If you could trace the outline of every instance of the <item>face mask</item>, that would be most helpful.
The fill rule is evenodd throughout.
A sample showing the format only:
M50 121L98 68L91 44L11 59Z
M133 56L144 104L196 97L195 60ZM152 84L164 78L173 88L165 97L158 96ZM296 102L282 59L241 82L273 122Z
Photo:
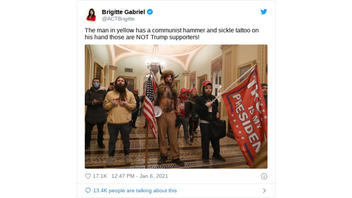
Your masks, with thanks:
M100 84L97 82L93 82L93 86L96 88L99 88Z

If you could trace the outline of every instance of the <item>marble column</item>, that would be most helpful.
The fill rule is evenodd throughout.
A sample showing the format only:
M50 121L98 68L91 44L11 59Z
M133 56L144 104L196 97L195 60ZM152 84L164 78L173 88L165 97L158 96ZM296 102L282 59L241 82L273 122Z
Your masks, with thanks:
M187 72L183 72L184 86L184 87L188 89L189 87L190 89L190 72L186 71Z

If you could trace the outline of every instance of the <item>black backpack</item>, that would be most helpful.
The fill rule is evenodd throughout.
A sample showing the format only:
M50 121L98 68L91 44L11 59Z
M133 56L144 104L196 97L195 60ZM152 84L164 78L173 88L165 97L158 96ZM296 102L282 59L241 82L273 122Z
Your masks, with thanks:
M218 119L214 121L210 121L211 131L212 136L218 139L220 139L226 136L226 122L227 121Z

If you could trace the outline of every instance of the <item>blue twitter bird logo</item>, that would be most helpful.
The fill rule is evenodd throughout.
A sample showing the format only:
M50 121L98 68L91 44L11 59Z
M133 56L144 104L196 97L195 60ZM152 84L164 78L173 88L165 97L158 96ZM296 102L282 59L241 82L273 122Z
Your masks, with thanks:
M262 15L266 14L267 10L268 9L261 9L261 13Z

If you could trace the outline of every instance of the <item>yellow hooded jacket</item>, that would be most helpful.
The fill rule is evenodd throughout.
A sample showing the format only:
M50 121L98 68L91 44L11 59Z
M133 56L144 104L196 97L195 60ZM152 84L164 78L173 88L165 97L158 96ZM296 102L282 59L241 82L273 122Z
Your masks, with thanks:
M108 111L107 122L111 124L125 124L130 122L131 121L131 117L132 109L133 111L136 107L136 102L133 93L126 89L126 100L128 104L124 107L125 106L116 105L118 106L113 106L111 102L114 99L118 99L120 98L120 94L116 91L115 90L108 92L105 98L104 102L103 107Z

